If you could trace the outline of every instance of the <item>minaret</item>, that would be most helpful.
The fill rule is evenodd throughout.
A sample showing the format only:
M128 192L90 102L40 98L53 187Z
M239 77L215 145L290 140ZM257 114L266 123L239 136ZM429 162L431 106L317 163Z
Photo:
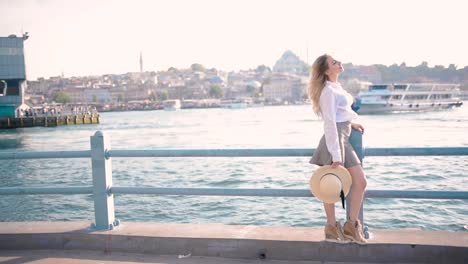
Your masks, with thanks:
M142 74L143 70L143 61L142 52L140 52L140 61L139 59L140 65L140 71Z

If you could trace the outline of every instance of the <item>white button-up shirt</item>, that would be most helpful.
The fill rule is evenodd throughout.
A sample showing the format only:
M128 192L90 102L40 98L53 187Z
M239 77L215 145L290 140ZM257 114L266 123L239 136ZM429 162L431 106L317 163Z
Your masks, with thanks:
M341 153L336 123L350 121L355 119L359 116L352 110L351 106L354 100L352 96L342 88L340 84L334 82L326 81L325 86L321 93L320 100L320 106L322 118L324 122L324 131L327 148L331 155L333 162L343 162L341 155Z

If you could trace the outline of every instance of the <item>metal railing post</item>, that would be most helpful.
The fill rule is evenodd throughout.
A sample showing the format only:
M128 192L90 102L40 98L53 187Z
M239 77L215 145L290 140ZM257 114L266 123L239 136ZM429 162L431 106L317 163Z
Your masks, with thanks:
M357 155L361 162L361 164L363 167L364 149L363 150L362 134L358 131L354 129L353 128L349 139L350 143L353 147ZM359 215L359 219L362 224L366 238L368 238L369 237L368 230L367 226L364 225L364 220L363 222L364 214L363 216L364 206L364 197L363 199L363 203L362 203ZM346 216L347 220L349 217L349 213L351 196L350 193L346 200Z
M109 138L104 136L104 135L101 131L97 131L94 135L90 137L91 145L92 172L93 180L93 192L95 216L95 223L90 227L93 229L111 229L119 224L119 221L115 220L114 203L113 195L109 191L112 185L112 175L111 158L106 157L106 152L111 146Z

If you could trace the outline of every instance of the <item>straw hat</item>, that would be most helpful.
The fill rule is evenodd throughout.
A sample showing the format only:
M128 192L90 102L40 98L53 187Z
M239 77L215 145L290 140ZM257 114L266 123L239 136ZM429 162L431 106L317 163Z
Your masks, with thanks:
M309 182L311 191L314 196L325 203L333 203L337 202L341 200L344 208L344 199L347 195L349 193L352 182L352 178L348 171L342 165L332 169L330 165L326 165L322 166L315 171L311 177Z

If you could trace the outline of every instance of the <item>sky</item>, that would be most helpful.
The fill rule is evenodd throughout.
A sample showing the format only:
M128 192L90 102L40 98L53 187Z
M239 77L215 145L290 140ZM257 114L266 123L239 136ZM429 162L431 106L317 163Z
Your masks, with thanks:
M430 66L455 64L459 69L468 65L468 15L468 1L460 0L336 0L332 1L298 0L75 0L0 0L0 37L28 32L30 37L25 43L25 54L28 79L62 75L66 77L111 74L119 74L139 71L139 56L142 51L145 71L163 71L170 67L187 68L194 63L199 63L208 68L230 71L251 69L263 64L271 68L286 50L291 50L310 65L320 54L327 53L344 62L359 65L405 63L409 66L415 66L426 60Z

